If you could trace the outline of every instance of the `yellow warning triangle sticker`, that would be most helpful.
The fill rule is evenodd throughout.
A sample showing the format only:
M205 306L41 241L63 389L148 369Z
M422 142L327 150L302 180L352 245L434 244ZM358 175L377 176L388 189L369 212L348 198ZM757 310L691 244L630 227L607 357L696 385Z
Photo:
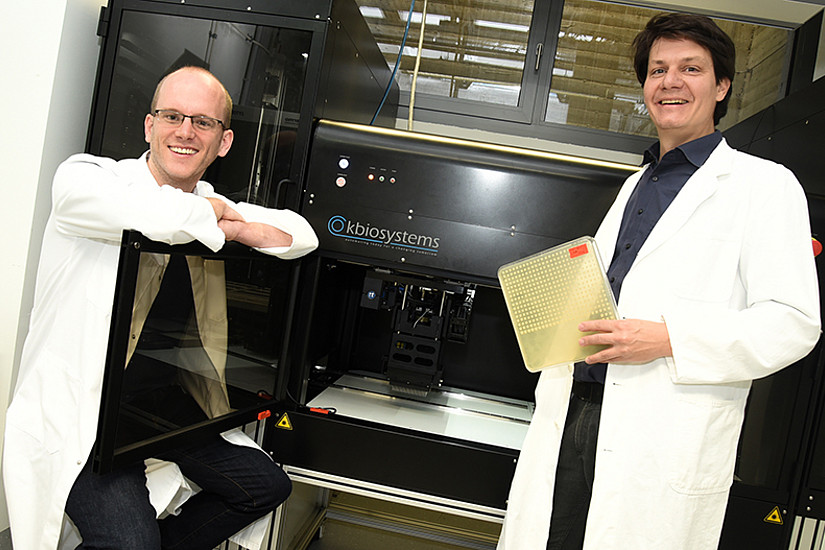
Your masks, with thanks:
M293 429L292 425L287 413L284 413L280 418L276 424L277 428L289 430Z
M778 506L775 506L771 511L763 520L764 522L782 525L783 521L781 513Z

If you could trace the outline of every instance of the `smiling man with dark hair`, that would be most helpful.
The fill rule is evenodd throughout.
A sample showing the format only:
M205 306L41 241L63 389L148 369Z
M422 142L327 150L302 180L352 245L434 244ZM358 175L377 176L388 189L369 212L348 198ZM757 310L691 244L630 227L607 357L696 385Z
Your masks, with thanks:
M714 126L726 112L734 71L734 47L728 36L708 17L680 14L654 16L634 41L635 67L659 140L645 154L645 166L626 181L595 235L622 318L615 321L582 321L580 344L607 346L578 364L543 370L536 391L536 410L521 452L510 495L499 550L716 550L734 471L736 450L751 381L771 374L809 354L818 340L820 328L819 301L806 200L799 182L787 168L731 149Z

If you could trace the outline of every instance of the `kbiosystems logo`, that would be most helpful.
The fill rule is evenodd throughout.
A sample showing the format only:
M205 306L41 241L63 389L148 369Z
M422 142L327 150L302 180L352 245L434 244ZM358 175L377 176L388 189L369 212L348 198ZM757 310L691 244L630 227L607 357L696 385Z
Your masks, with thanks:
M438 253L439 237L435 237L376 226L358 221L348 220L342 216L337 215L330 218L328 222L328 230L332 235L375 245L388 246L396 246L428 253Z

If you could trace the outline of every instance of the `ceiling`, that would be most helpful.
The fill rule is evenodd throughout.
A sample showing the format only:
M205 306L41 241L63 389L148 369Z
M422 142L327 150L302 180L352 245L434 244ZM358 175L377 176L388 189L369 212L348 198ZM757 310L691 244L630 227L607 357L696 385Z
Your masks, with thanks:
M797 27L823 9L824 0L802 0L798 1L788 0L630 0L632 4L664 8L672 10L681 9L712 15L728 15L735 18L740 17L751 21L769 24L778 24L782 26Z

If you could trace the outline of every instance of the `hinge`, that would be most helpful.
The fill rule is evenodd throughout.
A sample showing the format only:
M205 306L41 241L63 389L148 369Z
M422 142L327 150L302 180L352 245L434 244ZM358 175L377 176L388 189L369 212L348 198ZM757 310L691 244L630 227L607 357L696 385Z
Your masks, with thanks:
M106 6L101 6L97 29L96 34L100 37L104 38L108 36L109 16L108 10Z

